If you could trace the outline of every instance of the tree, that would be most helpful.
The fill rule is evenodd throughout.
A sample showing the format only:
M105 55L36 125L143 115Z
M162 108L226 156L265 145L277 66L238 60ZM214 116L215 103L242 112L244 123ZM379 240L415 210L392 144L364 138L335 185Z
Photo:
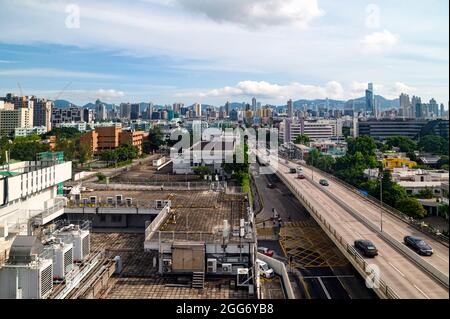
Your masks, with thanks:
M83 164L92 159L92 150L90 146L88 145L83 144L79 144L78 151L78 158L80 163Z
M196 166L198 167L194 167L193 170L195 174L203 176L207 175L211 175L212 173L211 169L209 167L205 166Z
M432 188L427 187L424 189L419 191L417 197L423 199L432 199L434 197Z
M422 137L418 144L418 148L422 151L428 153L436 154L441 155L449 155L449 151L448 149L449 145L448 140L440 136L432 135L428 135L423 137Z
M348 149L347 153L350 155L354 155L358 152L360 152L364 157L375 156L376 146L375 140L373 138L366 136L361 136L363 137L352 138L348 138L347 141L348 145Z
M26 137L19 137L15 139L10 146L10 158L15 159L21 161L33 161L36 159L36 155L41 152L45 152L50 150L49 144L43 144L38 136L33 135Z
M386 143L392 150L392 147L397 147L399 148L401 152L412 152L417 149L417 143L411 139L407 137L401 136L392 136L394 137L389 137L386 142Z
M310 140L309 136L302 134L301 134L297 136L294 142L296 144L309 145L310 141Z
M57 139L70 139L74 138L79 137L81 133L76 128L70 127L63 127L61 128L54 128L50 131L43 135L44 138L48 138L50 136L56 136Z
M149 135L148 139L144 142L144 144L143 148L145 153L150 153L159 149L164 143L163 135L161 130L160 127L156 126L149 130Z
M427 212L416 198L407 197L400 200L399 200L397 205L398 209L410 217L422 219L423 218L427 215Z

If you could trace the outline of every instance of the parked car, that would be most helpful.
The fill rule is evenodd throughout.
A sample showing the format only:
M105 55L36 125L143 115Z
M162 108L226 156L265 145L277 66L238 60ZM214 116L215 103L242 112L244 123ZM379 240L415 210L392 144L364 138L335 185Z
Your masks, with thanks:
M259 259L256 260L256 261L258 268L259 272L260 270L260 275L265 278L270 278L274 277L274 271L273 269L269 267L267 263Z
M267 186L268 188L273 189L275 188L275 185L271 183L270 182Z
M433 250L431 246L429 245L423 240L417 237L411 236L407 236L405 237L404 238L404 243L409 247L416 251L419 254L425 256L430 256L433 254Z
M298 175L298 179L305 179L306 178L304 174L303 173L299 173Z
M274 255L274 251L266 247L258 247L258 252L267 256L272 257Z
M373 258L374 257L378 255L378 251L374 244L371 241L367 240L356 240L354 243L355 248L356 248L363 253L364 256Z
M327 180L323 179L322 179L318 182L323 186L329 186L329 184Z
M290 174L294 174L298 172L297 171L295 168L290 168L289 172Z
M300 166L297 167L297 172L303 172L303 168Z

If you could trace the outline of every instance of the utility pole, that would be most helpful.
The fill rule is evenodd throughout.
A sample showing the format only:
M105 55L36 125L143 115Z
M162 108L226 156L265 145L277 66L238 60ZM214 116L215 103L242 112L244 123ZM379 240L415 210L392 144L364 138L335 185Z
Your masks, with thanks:
M380 175L380 201L381 205L380 206L380 227L382 233L383 231L383 194L382 190L383 176L383 170L381 170Z

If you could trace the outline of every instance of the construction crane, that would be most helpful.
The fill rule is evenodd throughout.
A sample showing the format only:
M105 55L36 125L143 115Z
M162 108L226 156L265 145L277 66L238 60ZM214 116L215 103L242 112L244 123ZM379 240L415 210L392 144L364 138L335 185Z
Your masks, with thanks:
M20 96L19 99L21 103L21 108L26 108L24 95L23 92L21 84L18 82L17 81L17 85L18 87L20 92Z
M55 101L59 99L65 91L72 83L72 81L68 82L66 86L58 93L54 100Z

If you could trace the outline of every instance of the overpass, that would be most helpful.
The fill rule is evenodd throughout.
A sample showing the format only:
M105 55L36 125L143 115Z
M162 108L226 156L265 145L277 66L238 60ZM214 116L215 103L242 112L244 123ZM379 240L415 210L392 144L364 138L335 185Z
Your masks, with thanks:
M258 157L269 158L271 167L313 217L360 274L368 281L375 279L376 284L373 289L380 298L423 299L445 299L449 298L448 285L448 247L436 240L425 235L398 218L388 214L383 214L383 232L380 226L381 216L379 207L356 194L334 180L330 181L330 187L323 187L317 182L321 178L326 178L321 173L304 167L306 179L302 180L297 179L297 174L289 174L289 169L297 167L297 163L278 161L277 156L268 156L257 153ZM431 257L421 257L401 243L404 235L417 235L426 239L433 247L436 253ZM353 242L358 239L369 239L379 248L380 255L373 259L367 259L359 254L353 247Z

